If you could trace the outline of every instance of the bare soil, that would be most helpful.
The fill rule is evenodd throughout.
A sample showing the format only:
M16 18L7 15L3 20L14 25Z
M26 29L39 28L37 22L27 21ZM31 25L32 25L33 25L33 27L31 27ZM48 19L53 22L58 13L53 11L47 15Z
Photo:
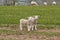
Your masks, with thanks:
M29 35L25 34L21 35L10 35L4 34L0 34L0 40L60 40L60 36L47 36L34 34ZM59 32L60 34L60 29L48 29L50 30L46 29L39 29L35 32ZM0 28L0 29L13 30L20 30L18 29L13 29L9 27L8 28L6 27L1 28L3 27Z
M0 40L2 39L5 40L60 40L60 37L56 36L49 37L45 36L33 35L0 35Z

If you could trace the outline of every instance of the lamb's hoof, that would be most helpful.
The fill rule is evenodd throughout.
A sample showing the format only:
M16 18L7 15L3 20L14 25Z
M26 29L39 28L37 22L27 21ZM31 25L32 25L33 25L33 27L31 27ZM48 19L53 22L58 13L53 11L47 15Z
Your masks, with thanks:
M21 31L24 29L20 28Z
M29 29L28 31L30 31Z

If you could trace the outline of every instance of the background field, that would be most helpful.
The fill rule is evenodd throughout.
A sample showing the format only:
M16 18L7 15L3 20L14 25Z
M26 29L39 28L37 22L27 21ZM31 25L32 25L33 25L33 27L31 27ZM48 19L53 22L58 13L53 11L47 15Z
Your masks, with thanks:
M48 40L60 40L60 5L53 5L51 6L0 6L0 40L30 40L28 39L33 40L41 40L39 39L43 40L45 39ZM27 17L31 16L35 16L33 15L39 15L40 16L38 20L38 27L37 25L38 30L36 31L32 31L28 32L26 28L25 26L25 29L22 31L20 31L19 28L19 20L22 18L26 18L27 20Z
M9 7L5 6L0 6L0 24L19 24L19 20L22 18L26 18L30 16L36 15L40 15L41 16L38 21L38 23L45 24L60 24L60 6L58 5L56 6L7 6Z

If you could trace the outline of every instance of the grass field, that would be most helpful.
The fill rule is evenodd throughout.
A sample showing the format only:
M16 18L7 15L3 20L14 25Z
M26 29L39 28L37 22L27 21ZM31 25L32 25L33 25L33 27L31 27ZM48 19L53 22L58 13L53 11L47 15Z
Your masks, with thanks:
M41 40L39 39L44 40L60 40L60 5L53 5L51 6L0 6L0 40L30 40L28 39L33 40ZM31 32L25 31L28 29L21 31L19 29L19 20L22 18L26 18L30 16L34 16L35 15L39 15L40 16L38 20L38 27L37 25L38 30L36 31L29 31Z
M30 16L36 15L40 15L41 16L38 21L38 23L45 24L59 24L60 26L60 5L56 5L58 6L7 6L9 7L5 6L0 6L0 24L19 24L19 20L22 18L26 18Z

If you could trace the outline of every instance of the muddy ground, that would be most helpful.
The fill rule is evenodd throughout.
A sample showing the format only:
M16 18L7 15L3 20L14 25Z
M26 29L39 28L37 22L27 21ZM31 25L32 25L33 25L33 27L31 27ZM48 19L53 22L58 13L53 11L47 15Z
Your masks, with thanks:
M60 37L56 36L50 37L45 36L33 35L0 35L0 40L60 40Z
M19 35L13 34L15 35L11 34L7 35L9 34L0 34L0 40L60 40L60 36L54 36L56 35L52 36L48 36L44 35L34 34L34 32L31 34L28 34L28 31L27 34L24 34L24 33L25 31L23 29L24 32L20 31L23 33L22 35L18 34ZM53 32L58 33L56 32L60 33L60 29L54 28L56 29L39 29L36 31L35 32L39 32L37 33L44 32L51 32L55 33ZM16 30L19 30L19 28L9 27L0 27L0 31L1 29L4 30L14 30L12 31Z

